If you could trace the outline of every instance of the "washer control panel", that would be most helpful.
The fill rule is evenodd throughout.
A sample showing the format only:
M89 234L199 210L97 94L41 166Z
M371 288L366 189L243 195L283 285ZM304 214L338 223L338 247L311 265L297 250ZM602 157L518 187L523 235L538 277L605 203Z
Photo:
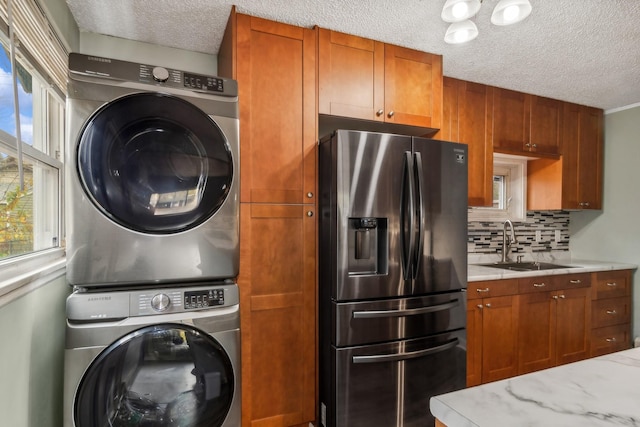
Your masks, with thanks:
M227 283L205 284L197 286L148 288L144 289L103 291L95 292L85 289L76 289L67 299L67 319L75 321L90 321L116 319L122 319L134 316L144 316L166 314L175 314L201 310L212 310L239 305L239 293L237 285L232 282Z
M224 289L211 289L207 290L189 291L184 293L184 309L193 309L224 305Z

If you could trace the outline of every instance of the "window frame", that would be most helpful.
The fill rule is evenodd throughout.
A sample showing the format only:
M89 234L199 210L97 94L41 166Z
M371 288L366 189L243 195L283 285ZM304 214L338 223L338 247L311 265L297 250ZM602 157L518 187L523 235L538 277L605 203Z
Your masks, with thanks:
M503 172L508 173L506 198L507 208L503 209L491 207L470 207L468 215L468 221L499 222L503 222L508 219L513 221L526 222L527 218L526 213L527 160L527 158L519 156L498 153L494 153L494 177L499 172Z

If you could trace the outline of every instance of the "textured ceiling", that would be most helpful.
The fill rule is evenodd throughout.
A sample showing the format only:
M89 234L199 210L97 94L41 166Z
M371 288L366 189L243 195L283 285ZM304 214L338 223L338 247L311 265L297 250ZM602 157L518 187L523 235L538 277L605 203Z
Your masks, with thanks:
M473 19L481 33L475 40L463 45L448 45L442 40L448 25L439 19L444 0L119 0L66 0L81 30L96 33L211 54L217 54L232 3L236 5L239 12L306 27L318 26L442 55L444 59L444 75L607 109L614 109L640 103L640 0L530 0L534 10L526 20L513 26L499 27L490 24L490 15L498 0L484 0L480 12Z

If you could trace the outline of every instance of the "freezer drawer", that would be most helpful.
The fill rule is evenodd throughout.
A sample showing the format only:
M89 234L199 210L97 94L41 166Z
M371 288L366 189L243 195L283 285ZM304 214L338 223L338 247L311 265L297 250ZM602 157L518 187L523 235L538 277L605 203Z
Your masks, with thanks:
M334 319L332 344L339 347L367 344L422 337L446 331L466 328L466 291L460 291L442 294L418 297L389 299L363 302L332 303L332 319Z
M332 347L332 379L335 385L329 402L324 401L327 418L325 427L361 426L374 427L391 427L395 426L412 427L433 425L434 419L429 410L429 400L432 396L464 388L466 379L466 338L465 329L428 337L376 345L341 348Z

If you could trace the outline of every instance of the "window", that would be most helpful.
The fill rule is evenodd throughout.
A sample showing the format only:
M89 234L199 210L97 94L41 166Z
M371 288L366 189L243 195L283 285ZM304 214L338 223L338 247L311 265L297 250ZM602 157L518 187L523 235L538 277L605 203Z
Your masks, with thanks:
M65 127L65 98L62 90L60 62L67 58L60 58L60 42L51 37L51 29L42 12L33 0L0 0L0 296L22 283L28 275L34 276L49 267L42 264L65 256L60 248L62 229L62 151ZM9 21L8 7L12 4L13 20ZM13 61L10 35L12 31L14 40Z
M522 221L526 221L526 208L525 204L526 190L526 164L527 159L522 157L505 155L496 153L494 157L493 198L493 207L472 207L469 212L469 221L503 221L507 219Z

